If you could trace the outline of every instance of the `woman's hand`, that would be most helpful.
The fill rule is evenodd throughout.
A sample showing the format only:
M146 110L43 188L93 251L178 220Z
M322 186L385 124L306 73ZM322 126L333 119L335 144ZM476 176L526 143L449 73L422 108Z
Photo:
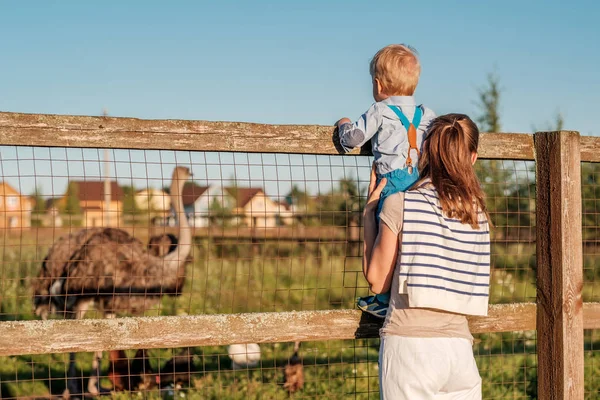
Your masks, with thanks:
M373 163L371 171L369 188L368 191L368 197L367 202L365 206L365 213L369 212L373 212L376 208L380 198L383 189L387 181L385 178L381 179L379 185L377 185L376 168L374 163Z

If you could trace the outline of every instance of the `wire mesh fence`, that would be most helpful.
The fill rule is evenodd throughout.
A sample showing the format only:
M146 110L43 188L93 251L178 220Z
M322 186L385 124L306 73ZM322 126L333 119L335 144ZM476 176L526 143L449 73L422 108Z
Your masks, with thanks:
M1 146L0 172L2 181L0 317L4 321L43 318L109 318L125 316L163 316L345 309L354 308L357 296L368 295L368 286L362 275L361 212L364 205L371 158L314 155L138 150L116 150ZM67 386L89 392L111 390L118 396L216 398L285 398L291 390L299 398L378 398L378 338L340 341L302 342L294 358L294 343L249 344L241 346L111 351L98 358L92 353L76 354L74 365L66 354L2 357L0 371L2 398L60 396ZM491 304L535 301L535 175L533 162L481 160L476 166L494 222L490 298ZM535 395L536 365L536 332L476 334L475 353L484 384L484 399L529 398ZM302 385L295 384L292 365L303 367Z
M583 264L584 272L583 299L587 302L598 302L600 298L600 291L598 287L600 272L600 261L599 234L600 221L598 217L600 208L600 163L582 163L582 203L583 245ZM598 361L600 347L598 335L598 330L586 330L584 334L585 392L586 399L594 399L600 397L600 365Z

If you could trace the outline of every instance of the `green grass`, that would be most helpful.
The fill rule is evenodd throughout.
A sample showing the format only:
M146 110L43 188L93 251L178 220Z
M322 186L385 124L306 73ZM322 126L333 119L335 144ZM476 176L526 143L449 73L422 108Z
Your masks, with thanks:
M188 269L186 285L183 294L176 298L164 298L158 307L148 311L145 315L169 315L335 309L353 308L356 297L368 294L359 257L346 257L346 252L354 251L341 244L273 245L263 248L259 254L252 255L250 245L213 246L205 242L197 245L194 252L195 261ZM305 368L306 386L295 398L343 398L378 399L377 339L351 341L334 341L303 343L301 351ZM233 372L225 347L206 347L193 349L195 370L190 383L181 394L194 399L267 399L288 398L283 388L283 368L292 350L289 342L262 345L262 362L259 368ZM536 364L534 332L514 332L499 334L476 335L475 355L483 380L484 399L500 399L535 398ZM31 278L36 275L42 258L52 238L26 235L20 237L3 237L0 271L0 317L5 320L20 320L33 319L31 298ZM6 357L0 358L0 383L2 387L2 397L60 395L65 385L67 355L62 354L51 355ZM494 266L490 298L492 304L535 300L534 246L529 245L494 246L492 259ZM586 351L586 392L589 398L596 398L600 388L600 352ZM588 254L586 260L586 284L584 288L584 300L593 299L595 294L600 292L600 279L595 280L600 264L600 258ZM156 370L171 357L173 350L150 350L151 364ZM91 354L77 354L77 365L82 376L88 377L91 367ZM144 398L159 398L163 395L156 389L143 393ZM142 395L119 393L116 398L137 398ZM108 362L105 356L102 366L103 375L107 374ZM588 347L593 347L593 339L588 337ZM103 384L108 387L109 381L104 377Z

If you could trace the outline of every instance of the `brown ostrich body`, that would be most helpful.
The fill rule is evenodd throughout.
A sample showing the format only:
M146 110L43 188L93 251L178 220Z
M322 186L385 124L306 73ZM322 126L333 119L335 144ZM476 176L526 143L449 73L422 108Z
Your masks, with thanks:
M181 294L186 274L186 265L189 261L189 253L175 270L164 270L162 262L155 262L165 250L155 245L147 249L145 245L122 230L113 228L92 228L80 231L58 239L44 260L41 273L34 287L36 313L45 318L51 310L66 317L76 317L75 313L81 310L82 302L94 303L97 308L107 314L132 314L137 315L156 306L161 300L162 296L176 296ZM165 242L170 239L166 234L151 239L157 242ZM172 254L174 250L163 255Z
M191 175L187 168L175 167L170 191L179 225L179 238L174 248L172 238L166 252L164 244L167 238L152 238L148 246L118 228L94 228L84 229L59 238L52 246L42 264L42 268L34 285L34 303L37 314L46 319L50 312L69 318L83 318L87 310L93 305L106 316L111 317L119 313L140 314L156 305L164 295L173 296L180 294L185 278L185 265L189 260L192 244L191 231L184 212L181 193L184 184ZM90 378L88 389L92 393L97 392L97 379ZM68 375L72 377L75 371L73 355ZM94 360L94 369L98 368L98 360ZM77 388L71 386L70 391Z

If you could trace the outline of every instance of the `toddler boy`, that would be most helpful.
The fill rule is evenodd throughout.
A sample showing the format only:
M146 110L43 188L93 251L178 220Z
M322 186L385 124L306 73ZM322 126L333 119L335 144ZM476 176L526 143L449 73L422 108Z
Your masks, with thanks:
M408 190L418 179L419 175L417 168L422 142L426 128L435 115L431 110L421 105L417 105L413 97L420 75L421 68L416 49L402 44L394 44L385 47L377 52L370 64L370 72L372 79L374 104L354 123L347 118L337 121L340 143L346 153L363 145L370 139L378 181L386 177L387 183L381 194L377 212L378 218L384 199L395 193ZM360 309L381 318L385 318L389 301L389 293L359 298L357 305Z

